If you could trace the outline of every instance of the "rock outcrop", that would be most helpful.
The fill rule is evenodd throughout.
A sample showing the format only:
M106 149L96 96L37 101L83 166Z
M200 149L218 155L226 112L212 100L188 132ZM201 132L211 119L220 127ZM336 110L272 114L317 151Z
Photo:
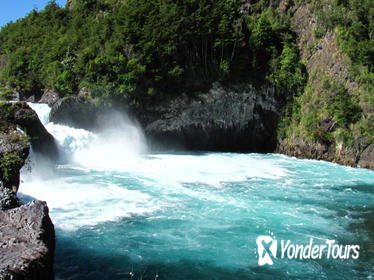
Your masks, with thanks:
M314 33L318 26L317 19L313 12L312 5L308 3L300 4L287 4L284 2L292 2L287 0L281 0L280 9L289 9L292 14L291 21L292 27L298 38L298 45L303 59L306 63L306 69L310 73L318 69L320 77L323 75L331 78L345 85L349 89L356 89L358 85L356 82L350 79L349 71L346 64L347 56L340 51L335 33L331 31L327 31L323 37L319 39L315 37ZM317 79L315 86L319 87Z
M11 210L4 211L0 211L0 279L35 280L54 279L53 268L53 259L55 243L54 227L48 215L48 208L45 202L36 201Z
M362 152L358 160L358 166L365 168L373 169L374 171L374 144L369 144Z
M97 120L101 109L96 106L92 99L88 97L82 96L78 96L76 97L68 97L60 99L55 103L51 110L49 118L51 122L67 125L77 128L81 128L89 130L92 130L96 128Z
M355 167L358 166L363 168L374 169L374 145L369 142L364 138L355 139L353 146L348 148L342 145L337 147L322 143L314 142L316 143L307 143L303 140L299 138L294 138L292 139L286 139L280 142L277 148L277 152L300 158L323 160L334 162L341 164Z
M46 89L43 94L39 101L37 102L40 103L45 103L49 105L49 106L53 106L60 98L57 92L53 90L49 89Z
M0 180L6 188L10 189L15 192L17 191L20 181L19 175L19 171L23 165L24 165L29 152L29 145L25 136L19 131L18 131L14 125L10 125L6 131L0 131Z
M25 163L28 156L31 142L39 151L49 153L55 149L53 138L44 128L34 111L25 102L0 104L0 113L0 280L10 279L25 280L35 279L42 280L53 279L53 258L55 242L53 225L48 215L48 209L45 202L37 201L21 206L21 202L16 195L20 181L20 170ZM24 132L17 128L21 127Z
M275 90L270 87L256 89L249 85L228 89L216 83L209 92L192 97L183 96L175 98L166 104L158 105L135 114L144 126L146 134L152 141L168 147L178 147L190 150L233 151L252 152L269 152L275 150L276 140L276 125L279 117L280 107Z
M9 121L19 126L29 137L30 142L34 150L34 151L54 159L58 157L58 152L57 147L55 141L53 137L45 128L39 119L35 111L30 108L25 102L18 102L10 105L13 107L10 110L11 114L8 115Z

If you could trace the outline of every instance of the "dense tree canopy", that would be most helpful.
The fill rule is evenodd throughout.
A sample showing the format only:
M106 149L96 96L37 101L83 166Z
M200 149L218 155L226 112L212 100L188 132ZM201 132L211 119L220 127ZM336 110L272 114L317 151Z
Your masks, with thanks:
M288 90L297 91L304 83L303 67L299 61L298 53L287 17L279 15L269 1L255 1L246 12L241 11L241 0L191 0L183 1L161 0L76 0L72 9L59 7L53 0L40 12L34 10L25 18L2 28L0 35L0 81L25 93L36 94L46 88L55 88L61 95L74 94L81 88L88 88L97 96L105 98L129 99L137 103L149 97L157 97L184 92L200 91L216 80L224 82L228 80L250 81L255 84L270 82L286 92Z

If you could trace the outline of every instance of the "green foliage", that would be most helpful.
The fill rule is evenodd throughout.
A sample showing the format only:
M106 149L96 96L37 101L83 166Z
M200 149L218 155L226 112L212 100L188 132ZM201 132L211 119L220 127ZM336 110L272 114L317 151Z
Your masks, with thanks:
M346 86L317 72L310 74L307 86L303 92L292 100L286 107L284 115L279 126L278 135L280 139L297 137L312 142L321 142L335 144L342 143L347 146L351 146L354 140L363 135L374 143L374 44L373 36L374 2L369 0L308 0L314 8L313 12L317 17L319 25L313 32L315 39L321 39L328 30L337 35L338 43L341 51L347 54L349 58L346 62L350 72L350 79L357 83L357 87L346 88ZM292 61L292 53L290 49L284 48L285 56L290 58L283 61ZM284 72L287 76L290 72L291 67ZM288 83L292 83L292 79L286 79Z
M342 143L347 146L351 146L354 139L361 135L365 135L364 131L368 132L367 125L367 121L365 124L365 114L359 100L358 96L349 94L346 87L324 76L321 73L317 72L312 74L304 92L299 96L295 97L293 101L288 104L285 115L280 124L278 131L278 135L281 139L286 138L299 137L305 140L313 142ZM323 127L323 122L328 122L327 126ZM322 85L319 88L318 84ZM371 137L373 135L370 131ZM318 88L315 88L317 84Z
M274 62L275 70L270 74L269 78L277 87L282 89L291 91L295 93L303 89L306 82L306 77L305 68L300 59L298 49L295 43L291 43L287 41L283 44L283 49L281 54Z
M13 90L8 89L0 85L0 101L6 101L11 99L11 95L14 93Z
M220 81L224 81L225 80L229 77L230 73L230 63L228 61L224 60L220 63L219 67L219 71L218 78Z
M8 102L3 102L5 103L0 104L0 119L7 120L11 120L13 115L14 115L14 107L12 103Z
M350 123L355 123L361 119L361 109L357 101L353 96L349 95L346 89L341 85L332 83L330 80L326 79L324 82L323 89L332 94L328 99L326 108L329 115L333 117L331 118L342 127L348 127Z
M2 179L5 181L10 181L14 175L15 170L19 170L22 167L23 163L23 159L15 152L9 152L4 154L3 154L0 161L0 174L2 175Z
M317 16L320 24L319 29L332 30L337 29L339 43L341 50L348 54L352 61L356 63L368 66L370 71L374 71L374 42L373 38L374 34L374 2L371 0L346 0L342 1L338 0L313 0L314 12Z
M60 94L61 95L73 94L74 92L74 75L71 71L67 70L65 70L60 74L58 75L55 84L54 82L54 87Z
M362 109L362 118L360 122L360 128L362 135L370 138L373 143L374 141L374 84L374 72L365 72L360 75L359 83L361 84L359 91L359 102Z
M34 10L27 17L4 27L0 33L0 82L11 86L24 93L36 94L46 88L55 88L61 96L76 94L82 86L93 92L95 96L106 100L127 101L135 103L145 103L148 98L161 98L170 94L200 91L216 80L223 82L248 81L255 84L274 83L282 91L288 94L302 87L302 69L294 44L295 38L291 31L288 17L279 15L276 10L273 1L256 1L252 3L248 14L239 14L242 1L236 0L190 0L186 1L134 0L121 1L117 0L74 0L73 9L61 8L53 0L40 12ZM290 75L286 75L285 70L295 66ZM288 52L292 52L293 57L287 58Z

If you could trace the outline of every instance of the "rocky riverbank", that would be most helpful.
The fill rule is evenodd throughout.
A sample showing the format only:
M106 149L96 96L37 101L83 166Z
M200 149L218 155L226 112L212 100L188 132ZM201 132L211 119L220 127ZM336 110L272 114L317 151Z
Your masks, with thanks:
M34 111L25 102L0 104L0 237L0 279L33 279L37 280L53 279L53 259L55 242L54 227L48 214L48 208L45 202L37 201L24 205L16 196L20 181L20 170L27 160L31 144L36 151L52 158L57 157L57 149L52 136L47 132Z
M184 95L171 100L141 109L137 108L126 108L132 113L132 118L137 119L142 126L150 145L156 148L173 148L183 150L195 150L237 152L255 152L266 153L275 152L297 157L330 161L345 165L374 169L374 147L368 138L362 137L355 139L352 147L336 146L329 143L307 142L300 138L289 138L280 140L277 136L277 129L282 107L277 93L270 87L255 88L250 85L226 88L216 82L209 91L191 96ZM54 122L85 129L94 130L99 122L101 114L105 114L105 109L96 107L95 102L87 97L80 96L59 99L52 108L50 119Z
M337 147L322 143L314 142L316 143L308 143L299 138L295 139L288 139L281 141L277 147L276 152L299 158L308 159L324 160L354 167L360 167L374 170L374 144L370 143L367 138L363 137L361 138L355 139L352 147L346 147L342 145Z

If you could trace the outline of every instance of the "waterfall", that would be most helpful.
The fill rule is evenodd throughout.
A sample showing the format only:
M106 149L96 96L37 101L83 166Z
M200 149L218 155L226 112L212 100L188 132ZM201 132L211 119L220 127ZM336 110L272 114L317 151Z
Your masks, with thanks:
M62 161L65 163L77 164L83 167L99 169L115 169L122 168L130 164L134 160L138 159L140 155L144 154L147 150L146 142L143 134L140 128L130 121L126 114L116 112L112 112L105 116L100 124L100 128L98 133L93 133L87 130L74 128L64 125L55 124L49 121L49 116L51 109L47 104L41 104L29 103L29 105L36 113L49 132L53 135L57 142L62 156Z

